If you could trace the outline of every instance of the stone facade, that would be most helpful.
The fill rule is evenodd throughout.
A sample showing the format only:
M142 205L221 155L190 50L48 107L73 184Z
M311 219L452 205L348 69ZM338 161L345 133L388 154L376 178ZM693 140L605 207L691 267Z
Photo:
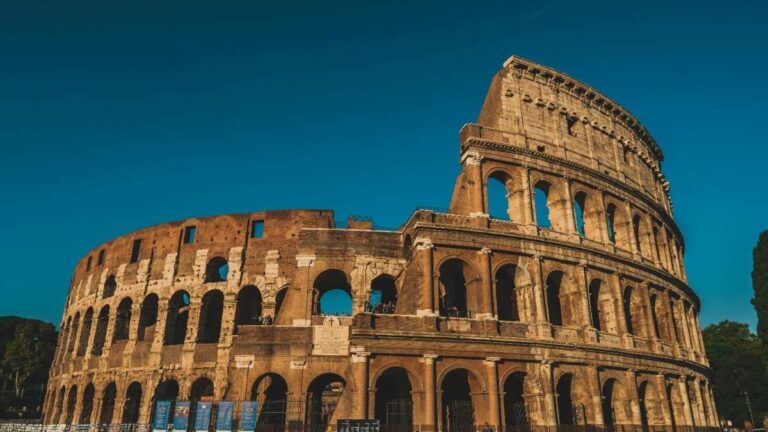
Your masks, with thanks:
M460 132L460 172L447 213L419 208L397 231L375 230L371 222L351 219L346 229L336 228L329 210L285 210L189 219L146 228L96 247L76 266L65 308L45 406L46 423L148 423L155 399L257 400L277 413L258 417L260 422L332 424L339 418L378 418L384 422L447 430L465 425L550 427L558 424L714 428L718 423L698 319L699 299L687 283L683 261L684 240L673 219L668 184L660 170L662 151L634 116L592 88L557 71L513 56L493 79L477 123L465 125ZM321 295L332 289L344 290L353 298L350 316L322 317ZM368 305L373 290L393 307L385 313ZM488 216L495 199L508 210L502 219ZM493 181L507 193L491 195ZM314 415L313 405L323 406L323 414ZM274 316L271 326L258 319Z

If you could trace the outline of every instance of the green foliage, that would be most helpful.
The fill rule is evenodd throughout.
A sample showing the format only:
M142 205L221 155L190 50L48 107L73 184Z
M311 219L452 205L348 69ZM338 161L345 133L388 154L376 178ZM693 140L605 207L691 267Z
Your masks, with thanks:
M759 421L760 414L768 410L768 383L763 357L762 347L757 337L751 333L747 324L730 321L723 321L709 326L703 330L703 334L706 350L713 370L712 383L720 416L733 421L735 425L741 425L749 416L745 402L744 391L748 392L756 422Z
M0 385L3 391L0 395L0 414L4 417L14 415L24 407L26 415L39 415L38 409L41 403L44 388L52 361L56 345L57 333L53 325L42 321L13 317L0 317Z
M753 250L753 261L752 282L754 293L754 297L751 301L756 311L758 320L757 327L757 333L762 343L765 352L768 352L768 231L763 231L760 235L757 244Z

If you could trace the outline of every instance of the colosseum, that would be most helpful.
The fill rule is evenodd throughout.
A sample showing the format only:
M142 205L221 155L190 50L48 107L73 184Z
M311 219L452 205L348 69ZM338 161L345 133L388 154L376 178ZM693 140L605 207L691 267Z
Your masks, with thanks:
M232 430L330 430L342 419L377 419L382 429L403 431L552 430L582 426L595 429L698 430L717 427L718 421L698 317L701 302L687 282L683 261L684 239L672 216L669 185L660 169L663 153L646 129L628 111L589 86L555 70L518 57L510 57L493 79L476 123L464 125L460 132L458 159L461 165L448 210L417 208L397 230L376 229L370 219L349 217L345 227L337 227L331 210L278 210L187 219L142 229L97 246L79 261L72 277L44 408L46 424L153 424L180 430L173 418L188 409L189 422L180 429L210 430L227 402ZM193 416L212 416L201 427Z

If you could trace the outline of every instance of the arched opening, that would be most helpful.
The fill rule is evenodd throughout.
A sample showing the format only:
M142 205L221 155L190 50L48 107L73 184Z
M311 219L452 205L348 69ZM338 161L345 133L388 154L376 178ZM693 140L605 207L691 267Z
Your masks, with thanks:
M548 318L551 325L561 326L563 325L563 321L560 294L561 294L561 286L563 277L563 273L559 271L554 271L547 276L546 285Z
M577 231L581 237L586 237L585 219L586 201L587 197L586 193L582 192L578 192L574 197L574 206L573 204L574 211L575 223Z
M114 412L116 395L117 395L117 389L114 381L106 386L102 394L102 399L101 410L99 418L99 423L106 425L112 424L112 421Z
M221 320L223 312L223 293L218 290L211 290L203 296L198 327L197 341L200 343L217 343L220 337L221 325Z
M138 341L142 341L146 340L151 341L153 338L156 330L156 326L158 315L158 296L155 294L149 294L144 299L141 306L137 337Z
M521 426L527 426L529 423L524 397L525 381L525 373L521 372L516 372L508 376L504 383L503 389L504 393L503 407L504 411L504 423L508 431Z
M496 285L496 289L498 316L498 320L515 321L520 321L520 317L518 307L517 291L515 283L515 278L517 269L516 265L508 264L501 267L497 270L495 279Z
M573 400L571 395L573 376L570 374L564 374L559 379L556 386L557 418L559 425L574 425L575 421Z
M191 386L189 395L190 401L207 401L212 400L214 392L214 388L213 384L211 380L205 377L201 377L196 380Z
M590 284L588 288L588 295L590 306L590 318L592 327L599 331L603 329L602 321L600 311L601 280L595 279Z
M641 231L641 219L640 215L635 215L632 220L633 234L635 242L635 248L638 253L643 253L640 229Z
M340 270L333 269L322 272L315 280L313 294L313 314L320 315L335 315L350 316L352 313L352 302L351 287L344 272Z
M91 417L93 410L93 404L95 393L95 389L93 385L89 383L85 388L83 393L82 400L82 406L78 423L81 424L91 424Z
M691 313L692 309L691 304L686 301L683 301L683 313L682 322L685 327L684 335L687 333L687 341L688 347L692 350L697 351L697 347L694 341L694 332L695 330L691 324Z
M653 337L660 338L661 336L661 330L657 314L657 308L659 305L658 299L656 294L652 294L650 297L651 314L654 333Z
M630 334L643 337L648 337L648 330L645 324L646 315L645 315L643 302L641 296L631 287L625 287L624 296L623 300L625 316L628 330Z
M628 333L634 335L635 333L635 329L633 316L632 299L633 289L630 287L626 287L624 291L622 302L625 318L625 322L626 328Z
M236 326L243 325L259 325L263 324L262 309L262 297L261 293L257 287L253 285L249 285L242 288L238 293L235 316L235 322Z
M172 423L174 416L174 412L175 402L178 398L179 392L179 386L177 381L173 379L169 379L160 382L156 387L154 391L154 401L169 401L171 402L169 410L169 424ZM153 409L152 414L152 423L154 423L154 417L155 413Z
M333 416L340 399L346 386L345 379L335 374L327 373L319 376L312 381L309 386L307 392L307 405L305 410L307 417L307 424L317 430L331 424L335 420Z
M470 313L468 301L468 287L478 280L475 272L470 265L459 259L448 259L439 266L440 312L441 316L458 317L469 317Z
M261 409L257 418L257 424L262 425L284 425L286 421L286 416L288 400L287 396L288 388L286 381L279 375L272 373L268 373L255 381L251 390L251 400L257 401L258 405Z
M229 269L227 260L219 256L217 256L210 259L206 265L205 282L209 283L220 282L226 281L228 274Z
M640 414L641 426L643 432L648 432L649 428L649 412L647 403L648 391L648 382L644 381L639 385L638 390L638 401Z
M185 339L189 314L190 297L186 291L176 291L169 301L167 313L166 324L164 339L164 345L170 345L183 344Z
M93 316L94 312L92 308L88 308L83 318L83 326L80 335L78 343L77 356L80 357L84 356L86 352L91 330L93 323Z
M73 424L75 411L77 400L77 385L71 387L68 393L66 408L67 409L64 424Z
M447 374L441 384L442 421L443 429L448 432L472 432L474 423L474 408L471 395L470 374L466 369L455 369Z
M606 428L610 430L616 430L616 417L614 409L613 393L614 391L615 379L607 379L603 385L602 390L602 401L603 423Z
M127 340L129 337L129 330L133 303L131 298L125 297L120 303L116 311L116 320L113 335L113 341Z
M128 387L126 393L126 398L124 405L122 416L122 424L138 423L141 404L142 392L141 384L137 382L132 382Z
M56 418L55 423L62 423L63 418L64 414L64 402L66 395L66 390L64 386L59 389L57 400L56 399L55 418Z
M413 425L412 387L406 370L399 367L394 367L387 370L379 376L376 382L375 405L374 410L376 419L380 420L383 425L399 427L409 427Z
M610 242L616 244L616 233L615 229L616 215L616 207L612 204L608 204L606 211L606 220L608 237Z
M508 176L501 172L496 172L491 174L487 182L487 196L488 212L491 217L495 219L507 220L511 220L509 209L509 202L507 186Z
M105 282L103 292L102 299L110 298L114 295L117 287L116 279L114 275L109 275Z
M276 320L278 316L284 302L286 295L288 291L288 287L282 287L277 293L275 297L275 320Z
M387 274L382 274L375 278L371 284L371 291L369 303L371 311L375 313L394 313L396 309L397 297L397 290L394 277Z
M534 196L534 203L537 225L542 228L552 229L551 210L549 207L549 198L550 184L541 180L535 185Z
M78 311L72 321L71 326L68 324L67 329L68 346L66 348L66 353L72 353L75 348L76 336L77 338L81 317Z
M97 356L101 356L106 342L106 334L109 322L109 312L110 314L109 306L105 305L101 310L97 319L96 329L94 337L94 341L92 351L92 355Z

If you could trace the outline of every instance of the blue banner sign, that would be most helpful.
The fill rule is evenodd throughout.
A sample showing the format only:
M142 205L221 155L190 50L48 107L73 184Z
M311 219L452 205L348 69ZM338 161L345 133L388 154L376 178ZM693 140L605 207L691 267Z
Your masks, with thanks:
M218 407L216 421L216 432L228 432L232 431L232 419L234 408L234 403L230 401L222 401L218 403Z
M157 401L156 403L155 410L153 426L153 432L157 431L161 431L165 432L167 429L169 417L171 406L171 401Z
M240 425L239 430L242 432L247 431L251 432L255 430L257 415L257 401L243 401L242 404L242 411L240 421Z
M179 431L185 432L188 430L190 410L190 401L177 401L175 407L174 411L173 430L178 432Z
M207 432L210 425L211 414L212 410L212 402L202 401L198 401L196 404L195 411L194 428L196 432Z

